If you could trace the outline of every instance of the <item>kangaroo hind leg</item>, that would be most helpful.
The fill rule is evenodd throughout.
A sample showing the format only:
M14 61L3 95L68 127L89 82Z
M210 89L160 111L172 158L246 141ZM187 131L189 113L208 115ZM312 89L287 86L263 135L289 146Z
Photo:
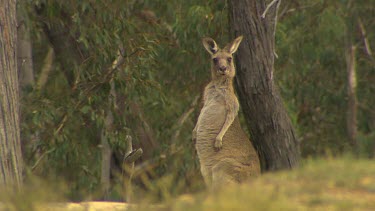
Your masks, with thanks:
M238 183L236 179L236 175L238 174L235 163L236 163L235 160L227 158L228 159L221 160L220 162L213 166L212 171L212 188L214 191Z

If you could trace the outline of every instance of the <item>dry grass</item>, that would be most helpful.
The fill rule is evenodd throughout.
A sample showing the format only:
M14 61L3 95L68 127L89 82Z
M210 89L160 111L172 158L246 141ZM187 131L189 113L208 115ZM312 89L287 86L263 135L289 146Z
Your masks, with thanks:
M322 160L308 161L300 168L293 171L263 174L263 176L247 184L233 187L229 187L217 194L209 194L201 198L193 197L188 200L177 200L172 206L174 210L341 210L375 210L375 160L331 159L328 160Z
M67 203L50 203L44 199L49 198L42 195L48 195L51 189L40 190L28 190L27 193L19 194L18 196L8 197L7 203L0 204L0 210L45 210L156 210L208 210L212 211L223 210L338 210L375 210L375 164L374 160L360 160L345 158L341 159L323 159L310 161L306 161L300 168L290 171L265 174L248 183L240 185L228 187L219 192L211 194L203 192L192 195L184 195L177 198L173 198L170 193L164 202L158 205L151 205L146 202L135 205L129 205L118 203L81 203L77 204ZM164 183L158 185L162 189L169 186L168 181L164 179ZM150 192L149 196L145 196L146 199L153 196ZM109 208L113 205L113 209ZM56 205L55 209L52 207Z

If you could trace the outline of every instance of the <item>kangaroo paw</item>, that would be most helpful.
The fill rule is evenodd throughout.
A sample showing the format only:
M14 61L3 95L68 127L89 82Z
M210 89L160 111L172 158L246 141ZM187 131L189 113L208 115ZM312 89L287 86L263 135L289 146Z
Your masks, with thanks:
M216 137L214 145L214 147L216 150L220 150L222 147L222 138L220 137Z

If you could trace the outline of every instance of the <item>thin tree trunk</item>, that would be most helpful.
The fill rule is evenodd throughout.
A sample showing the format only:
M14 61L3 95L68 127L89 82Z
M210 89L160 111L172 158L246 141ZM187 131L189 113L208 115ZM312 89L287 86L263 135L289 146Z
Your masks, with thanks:
M273 81L273 74L275 50L274 46L275 30L277 15L277 9L281 1L272 1L273 4L267 8L264 0L238 0L234 1L228 1L229 5L229 18L230 30L235 37L242 35L244 36L244 41L239 47L236 57L237 72L236 81L236 86L242 108L247 121L253 143L259 154L262 165L262 169L268 171L292 168L298 165L300 157L298 142L293 127L286 111L279 93Z
M102 157L101 166L101 182L104 194L104 198L107 199L109 196L110 186L110 182L111 162L112 150L109 142L112 137L113 139L114 125L114 118L113 113L111 108L118 109L117 102L117 96L115 87L115 83L112 78L109 83L110 83L110 91L108 95L108 104L104 126L102 129L101 140L102 149L101 153ZM112 64L112 71L118 68L119 65L123 62L124 58L122 53L124 49L121 46L118 52L118 56Z
M102 154L101 169L101 182L104 194L104 198L107 199L108 196L109 198L110 184L110 179L111 159L112 151L109 142L110 138L114 137L110 135L113 134L114 124L114 117L112 112L111 107L116 107L116 94L114 81L112 80L110 83L111 88L110 91L108 98L108 106L105 122L105 124L102 130L101 143L102 147L101 156Z
M109 195L110 185L110 171L111 159L112 151L109 144L109 139L110 127L113 126L113 115L111 111L108 111L105 121L105 125L103 129L102 128L101 141L101 184L104 196L104 199L107 199Z
M19 91L16 50L17 44L17 37L16 4L16 0L0 0L0 187L1 185L21 187L22 183L22 159L20 139L19 110Z
M358 149L357 136L357 104L356 87L357 83L356 78L356 70L355 53L356 49L355 46L350 43L347 44L346 54L347 76L347 81L348 85L347 92L348 97L347 114L347 131L350 143L355 153Z
M32 47L30 37L30 33L29 28L27 25L27 21L28 17L25 11L22 7L22 5L19 5L17 11L17 20L18 24L17 33L17 59L18 69L20 76L20 83L21 87L34 86L35 81L34 76L32 56Z

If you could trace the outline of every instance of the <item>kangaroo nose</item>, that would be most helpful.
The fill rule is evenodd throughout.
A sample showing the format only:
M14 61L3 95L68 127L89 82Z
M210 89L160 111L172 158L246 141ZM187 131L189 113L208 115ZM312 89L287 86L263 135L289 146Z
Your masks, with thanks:
M220 69L219 70L223 72L226 71L227 67L226 66L222 66L218 68Z

